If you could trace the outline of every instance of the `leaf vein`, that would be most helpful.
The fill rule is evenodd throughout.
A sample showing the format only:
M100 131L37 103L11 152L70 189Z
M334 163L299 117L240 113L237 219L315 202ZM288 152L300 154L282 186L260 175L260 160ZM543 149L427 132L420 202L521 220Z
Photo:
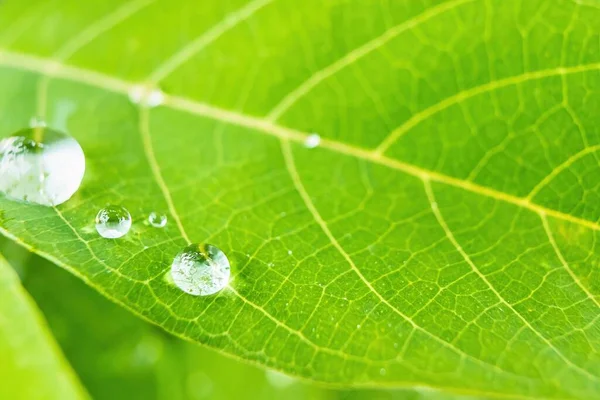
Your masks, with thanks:
M425 178L423 181L426 193L430 203L433 212L439 224L444 231L448 239L467 263L475 274L482 280L500 301L503 304L510 309L521 322L526 326L541 340L551 349L568 365L574 369L579 371L590 378L596 380L600 380L599 377L591 373L585 369L575 364L562 353L554 344L531 325L529 321L524 318L495 288L488 279L473 262L470 257L458 242L446 222L442 214L436 201L430 181Z

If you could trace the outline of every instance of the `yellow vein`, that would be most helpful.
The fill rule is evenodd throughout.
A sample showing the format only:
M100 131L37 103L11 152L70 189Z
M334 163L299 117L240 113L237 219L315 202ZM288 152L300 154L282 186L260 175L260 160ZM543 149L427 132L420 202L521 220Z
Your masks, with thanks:
M343 248L331 232L327 224L323 219L313 203L301 180L295 164L290 144L288 140L282 139L280 142L285 164L291 179L296 189L310 213L332 244L342 256L351 268L365 285L380 301L405 320L415 329L425 334L441 344L452 349L462 356L476 361L482 364L491 366L492 368L502 372L512 374L498 366L476 358L450 343L431 333L416 323L407 315L402 312L382 296L365 277L349 255Z
M286 330L295 335L301 340L316 350L339 357L343 359L347 359L365 363L370 363L369 361L357 356L337 350L324 347L318 345L305 336L301 331L293 329L277 319L262 307L249 300L238 292L233 287L229 286L228 289L232 291L240 300L260 312L279 327Z
M425 178L423 181L426 193L432 209L433 213L449 240L470 267L473 272L482 280L501 302L507 307L541 340L550 348L568 365L581 372L585 375L595 380L600 378L585 369L575 364L565 356L545 337L536 329L509 303L505 299L495 288L487 278L474 263L456 239L447 224L442 214L436 201L430 181Z
M233 28L241 22L246 20L259 10L275 0L256 0L247 4L243 7L229 14L219 23L199 37L191 42L156 68L150 75L148 80L152 83L158 83L208 45L216 40L229 30Z
M408 120L390 134L375 150L375 154L383 154L403 135L420 123L441 111L455 104L478 95L505 87L529 81L542 79L555 76L563 76L600 69L600 63L593 63L569 67L561 67L524 73L523 74L489 82L458 93L415 114Z
M595 222L577 217L533 203L525 198L519 197L457 178L423 168L378 154L372 151L329 139L322 139L319 147L341 154L375 163L389 168L398 170L413 176L441 183L521 207L538 213L542 212L550 216L567 221L595 230L600 232L600 224ZM125 95L129 93L137 84L92 71L62 64L56 61L23 54L0 50L0 65L49 75L54 77L89 85ZM300 143L304 143L309 134L304 132L278 125L263 119L219 108L203 103L180 97L166 95L163 104L173 109L222 121L231 124L248 128L267 135Z
M169 190L163 178L153 150L149 129L149 111L147 107L141 107L139 110L139 116L140 124L139 128L142 138L145 153L156 181L167 203L168 208L175 221L178 228L183 238L189 243L192 243L182 223L173 201ZM258 310L277 325L296 335L301 339L317 350L351 359L353 359L352 355L344 353L339 353L333 350L321 347L310 340L299 331L293 329L278 320L262 307L256 304L239 293L231 285L229 288L240 300ZM75 232L78 237L80 236Z
M370 53L407 30L412 29L425 22L443 13L451 10L463 4L472 2L476 0L456 0L449 1L428 9L421 14L414 17L388 30L378 37L353 50L332 64L323 69L318 71L283 98L269 113L266 119L270 121L275 121L286 111L302 97L309 93L313 88L326 79Z
M57 61L64 61L70 57L79 50L102 34L108 31L140 10L156 0L133 0L116 9L115 11L109 14L90 25L79 34L62 46L52 57ZM46 74L39 82L37 88L37 116L43 118L46 114L46 103L48 87L51 76Z
M51 254L36 248L22 239L16 236L9 231L0 226L0 234L19 244L29 251L39 255L76 276L89 286L94 288L103 295L124 308L129 310L148 323L159 326L177 337L185 339L197 345L204 347L208 347L220 354L224 354L234 359L255 365L264 367L264 364L258 362L251 359L243 358L233 353L227 352L217 347L209 346L204 343L198 341L196 337L189 335L182 331L176 331L166 326L160 325L139 310L124 302L113 294L106 292L104 288L98 286L78 270L65 263ZM387 387L407 387L415 389L423 388L433 390L472 395L483 395L498 398L510 398L526 400L545 400L542 398L509 393L497 392L487 392L474 389L469 389L445 386L428 386L428 383L416 382L409 383L402 381L400 382L370 382L355 384L351 387L360 388L367 388L384 386ZM156 299L158 304L169 308L157 298ZM309 382L311 381L299 376L299 379ZM369 361L361 358L357 361L364 362ZM330 384L332 388L340 385L334 384ZM179 317L175 316L176 320L181 320ZM344 352L344 357L349 357ZM315 345L316 349L321 347Z
M588 147L573 155L564 162L557 167L552 170L550 174L549 174L536 185L526 197L527 200L532 200L539 192L542 189L549 183L558 175L578 160L585 156L589 154L600 150L600 145L596 145L594 146Z
M596 298L580 281L578 277L574 273L568 264L558 246L556 242L553 234L549 225L547 217L544 213L539 213L540 217L542 221L545 231L552 246L557 256L564 267L568 273L575 282L590 299L600 308L600 302Z
M165 182L156 159L149 130L149 111L147 107L144 106L139 108L139 129L142 139L144 151L154 177L166 201L168 209L183 237L188 243L192 242L186 233L181 220L177 212L169 189Z

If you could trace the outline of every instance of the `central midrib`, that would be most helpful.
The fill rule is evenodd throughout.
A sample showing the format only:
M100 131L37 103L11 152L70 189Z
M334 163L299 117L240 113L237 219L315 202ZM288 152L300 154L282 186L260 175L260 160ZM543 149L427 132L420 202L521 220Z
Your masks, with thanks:
M362 148L334 140L322 139L319 147L337 153L368 161L394 169L422 179L426 179L466 190L473 193L516 205L516 206L574 223L600 232L600 223L581 218L542 206L527 199L506 193L489 187L480 185L388 157L375 151ZM55 78L85 84L109 91L126 95L140 84L113 77L97 72L64 64L58 61L25 54L11 52L0 48L0 65L33 72ZM265 119L215 107L208 104L177 96L165 95L163 106L195 115L207 117L227 123L252 129L265 134L303 144L309 133L275 124Z

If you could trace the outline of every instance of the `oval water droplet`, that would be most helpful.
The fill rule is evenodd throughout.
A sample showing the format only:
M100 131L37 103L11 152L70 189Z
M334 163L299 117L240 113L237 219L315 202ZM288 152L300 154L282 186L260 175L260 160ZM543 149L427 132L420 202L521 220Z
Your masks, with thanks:
M95 219L96 229L99 234L104 238L113 239L119 238L127 234L131 228L132 222L131 216L126 207L114 205L109 205L99 211Z
M22 130L0 141L0 192L11 199L48 206L55 206L63 203L73 196L80 186L85 170L85 158L82 148L76 140L64 133L41 126L37 126Z
M230 263L223 251L215 246L208 244L191 244L185 248L175 257L171 267L171 274L175 285L185 292L197 296L207 296L218 292L224 288L228 283L230 275Z
M320 135L313 133L306 137L304 144L305 148L314 148L318 146L319 146L321 139Z
M156 228L162 228L166 226L167 222L167 216L164 214L159 214L155 212L151 212L148 217L148 221L150 225Z

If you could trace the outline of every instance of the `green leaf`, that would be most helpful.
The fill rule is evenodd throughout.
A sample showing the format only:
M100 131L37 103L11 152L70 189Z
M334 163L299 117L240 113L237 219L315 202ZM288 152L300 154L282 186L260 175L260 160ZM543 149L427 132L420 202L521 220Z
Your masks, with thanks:
M68 273L52 266L48 262L37 257L33 257L23 265L23 285L39 305L67 358L94 399L129 399L133 398L178 400L183 399L200 399L223 400L240 398L261 399L344 399L416 400L421 398L445 400L458 400L462 398L429 391L351 390L337 390L319 387L236 361L212 351L165 334L157 328L137 318L122 308L108 301ZM8 251L14 250L14 245L8 247ZM57 291L62 295L56 296Z
M17 275L0 254L0 352L2 361L0 365L0 398L11 399L83 399L88 397L57 346L43 318L35 304L21 286Z
M343 385L417 386L481 396L590 399L600 394L600 283L598 150L600 146L600 2L589 0L306 1L289 0L169 1L22 2L13 0L0 5L0 88L0 132L6 135L23 128L34 114L78 138L87 156L87 172L80 191L69 202L52 209L0 200L1 232L69 270L112 299L175 334L217 348L225 353L309 379ZM232 260L233 281L220 295L200 298L183 294L163 279L175 254L189 241L214 243ZM93 217L106 202L126 205L137 223L125 240L103 240L94 232ZM151 210L168 212L170 222L162 231L141 224ZM302 145L312 131L322 136L319 148L309 149ZM144 107L150 101L163 100L159 108ZM163 99L151 90L161 87Z

